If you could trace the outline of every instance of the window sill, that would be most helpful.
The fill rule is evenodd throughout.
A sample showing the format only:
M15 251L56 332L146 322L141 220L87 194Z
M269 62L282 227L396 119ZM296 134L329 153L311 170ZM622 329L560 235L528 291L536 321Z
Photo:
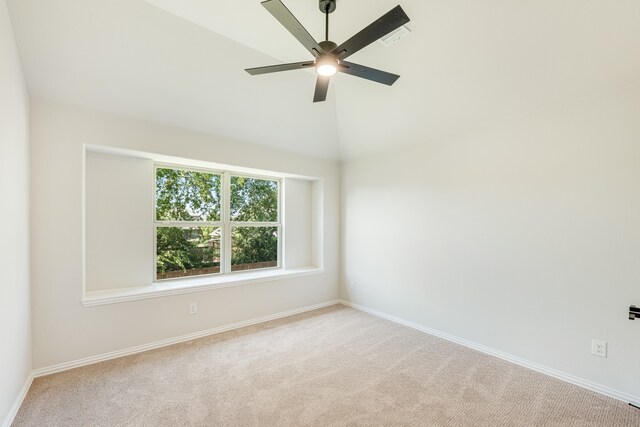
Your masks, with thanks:
M188 293L205 291L215 289L240 286L319 274L323 272L323 268L311 267L292 269L274 269L266 271L258 271L232 274L221 276L209 276L197 278L179 279L156 283L147 286L86 292L81 301L84 307L109 304Z

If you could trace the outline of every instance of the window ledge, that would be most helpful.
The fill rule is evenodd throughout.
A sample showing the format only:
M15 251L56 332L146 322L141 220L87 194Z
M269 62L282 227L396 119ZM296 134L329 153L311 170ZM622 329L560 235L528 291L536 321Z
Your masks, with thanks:
M84 307L109 304L188 293L205 291L215 289L240 286L319 274L323 272L323 268L313 267L291 269L275 269L267 271L261 271L237 273L220 276L210 276L195 278L172 280L164 282L154 283L148 286L105 290L86 292L81 301Z

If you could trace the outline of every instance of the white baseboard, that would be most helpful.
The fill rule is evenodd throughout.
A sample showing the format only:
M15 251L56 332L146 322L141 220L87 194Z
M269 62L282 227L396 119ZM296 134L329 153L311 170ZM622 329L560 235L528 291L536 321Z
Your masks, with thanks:
M183 342L240 328L254 325L326 307L337 304L341 304L447 340L499 358L559 379L584 388L640 407L640 397L621 392L592 382L485 346L412 322L344 300L332 300L326 302L226 325L180 336L103 354L80 359L34 370L27 380L4 422L1 427L9 427L18 411L34 378L117 358Z
M339 299L326 302L277 313L261 317L238 322L167 339L124 349L58 364L34 370L32 375L34 378L59 372L108 360L142 352L183 342L240 328L254 325L322 308L340 303Z
M403 325L484 353L550 376L618 400L638 406L640 406L640 396L636 396L613 389L545 366L471 341L412 322L345 300L338 301L344 305Z
M2 427L10 427L21 406L23 401L26 396L31 385L33 381L34 377L33 372L27 378L8 414L7 414L3 423L2 422Z

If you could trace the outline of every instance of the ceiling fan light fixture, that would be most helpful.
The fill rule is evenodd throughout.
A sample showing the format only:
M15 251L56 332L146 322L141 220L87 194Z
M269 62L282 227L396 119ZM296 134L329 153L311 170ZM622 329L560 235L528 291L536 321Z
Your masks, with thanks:
M325 15L325 40L320 42L315 40L280 0L265 0L260 3L276 19L314 56L314 60L244 69L251 75L264 74L292 70L307 69L314 66L317 74L313 102L321 102L326 100L330 77L340 72L390 86L401 76L373 68L345 61L348 57L381 38L386 36L410 21L403 9L398 5L340 45L329 40L329 15L335 10L336 0L319 0L320 11Z
M338 59L331 55L326 55L317 60L316 64L316 68L317 74L327 77L334 76L337 72L339 63Z

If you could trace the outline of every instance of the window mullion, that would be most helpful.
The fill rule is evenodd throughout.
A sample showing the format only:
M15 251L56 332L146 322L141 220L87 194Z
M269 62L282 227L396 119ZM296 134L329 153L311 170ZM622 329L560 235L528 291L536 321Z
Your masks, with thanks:
M222 260L222 273L229 273L231 270L231 257L232 253L231 248L231 226L230 222L231 217L230 208L231 199L230 194L230 176L228 172L224 172L222 183L223 184L222 191L223 200L222 207L223 235L223 240L222 251L223 255Z
M284 246L285 238L284 240L283 229L282 224L285 219L284 218L285 213L283 208L284 204L284 189L286 184L284 179L280 179L278 182L277 207L277 231L278 235L277 256L277 268L286 268L283 255L284 251Z
M156 221L155 224L159 227L221 227L223 223L220 221Z
M230 221L230 225L232 226L239 227L277 227L281 225L279 222L256 222L244 221L246 222L240 221Z

